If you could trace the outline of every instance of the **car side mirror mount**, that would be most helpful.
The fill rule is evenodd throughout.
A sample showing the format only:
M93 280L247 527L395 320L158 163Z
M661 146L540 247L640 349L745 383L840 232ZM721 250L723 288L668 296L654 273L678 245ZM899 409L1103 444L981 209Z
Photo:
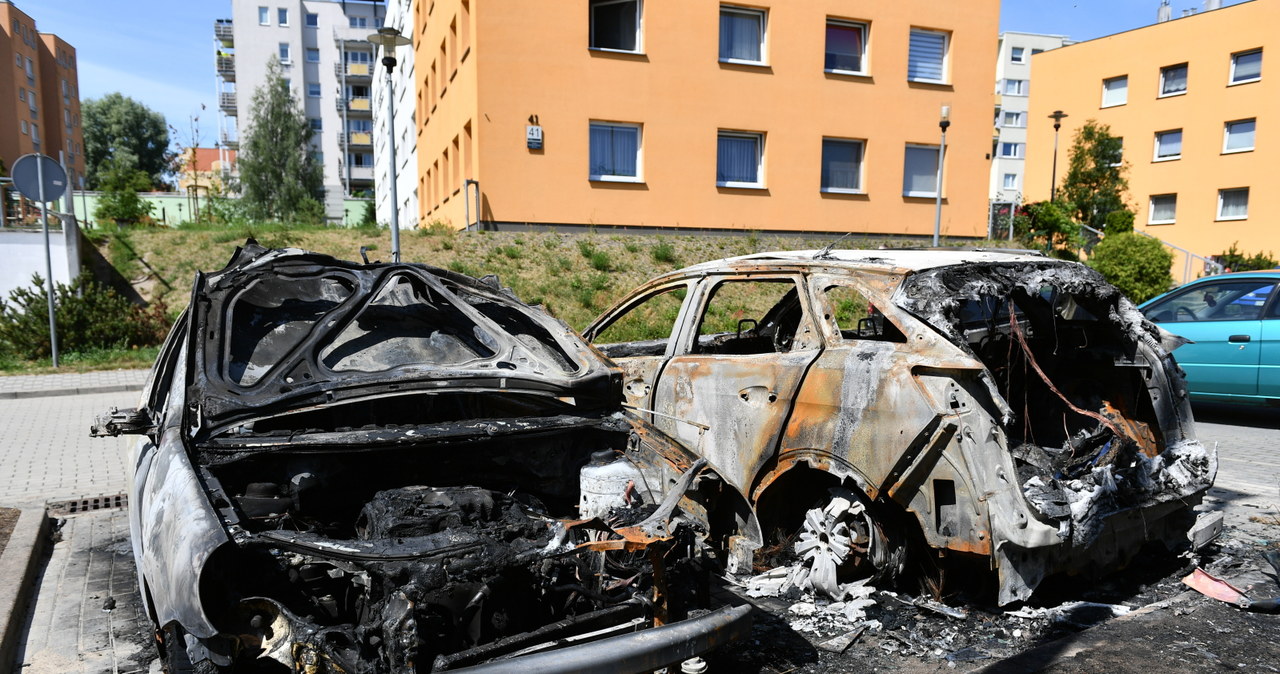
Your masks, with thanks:
M90 429L90 437L115 437L121 435L147 435L155 429L155 423L146 409L129 408L123 409L112 407L107 414L97 416Z

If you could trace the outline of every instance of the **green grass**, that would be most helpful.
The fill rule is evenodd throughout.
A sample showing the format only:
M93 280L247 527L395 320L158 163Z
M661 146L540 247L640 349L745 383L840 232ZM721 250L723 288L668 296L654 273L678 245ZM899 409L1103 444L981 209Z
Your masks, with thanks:
M133 349L103 349L84 352L61 353L58 369L53 368L50 358L31 361L0 355L0 375L65 373L115 369L147 369L151 367L159 352L159 346Z

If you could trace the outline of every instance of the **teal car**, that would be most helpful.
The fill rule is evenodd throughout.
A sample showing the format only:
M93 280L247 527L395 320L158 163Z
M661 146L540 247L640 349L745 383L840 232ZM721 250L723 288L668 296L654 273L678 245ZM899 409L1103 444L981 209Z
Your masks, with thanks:
M1255 403L1280 405L1280 293L1276 292L1280 270L1228 273L1199 279L1146 302L1139 307L1146 317L1167 331L1191 341L1177 349L1175 357L1184 370L1192 399L1202 401Z

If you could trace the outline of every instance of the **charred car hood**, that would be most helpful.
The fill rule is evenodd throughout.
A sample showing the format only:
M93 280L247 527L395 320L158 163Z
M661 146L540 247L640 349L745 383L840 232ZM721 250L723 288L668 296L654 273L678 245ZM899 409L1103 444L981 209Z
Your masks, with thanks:
M187 423L193 435L207 435L264 415L404 392L504 390L558 399L582 412L616 407L622 399L618 371L565 324L518 301L492 277L481 280L421 264L395 263L358 264L296 249L269 250L249 239L222 271L196 277L190 307L192 368Z

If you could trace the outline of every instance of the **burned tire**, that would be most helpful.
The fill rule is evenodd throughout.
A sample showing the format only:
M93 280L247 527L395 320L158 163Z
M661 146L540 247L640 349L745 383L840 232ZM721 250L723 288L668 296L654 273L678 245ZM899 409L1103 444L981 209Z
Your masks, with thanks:
M800 573L800 585L807 584L817 592L836 599L843 597L842 583L869 577L874 580L895 579L905 567L906 547L901 537L885 526L885 518L878 513L880 509L860 494L843 487L829 489L830 497L827 503L806 513L794 550L802 557L802 569L807 567L808 573Z
M191 662L185 646L185 633L179 625L173 623L161 630L159 634L159 646L162 668L166 674L217 674L218 668L206 659L195 665Z

